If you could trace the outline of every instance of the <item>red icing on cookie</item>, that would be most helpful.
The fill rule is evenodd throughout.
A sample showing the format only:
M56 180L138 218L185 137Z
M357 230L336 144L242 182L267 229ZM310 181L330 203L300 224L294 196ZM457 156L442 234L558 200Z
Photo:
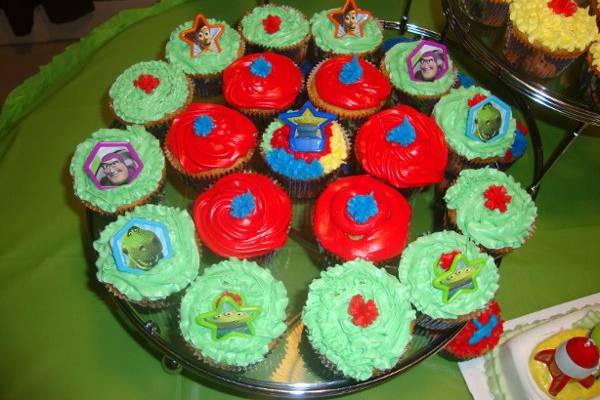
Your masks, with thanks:
M257 130L252 121L238 111L216 104L191 104L174 119L166 138L166 145L168 149L177 159L185 171L192 174L205 172L213 169L228 168L234 165L239 158L245 156L257 146ZM194 125L197 118L204 115L209 116L215 124L210 134L204 137L195 134Z
M344 65L352 60L352 56L339 56L327 60L320 65L315 75L315 83L318 94L325 102L338 107L349 110L358 110L376 107L380 106L389 96L391 92L391 86L388 80L379 70L369 63L359 58L359 63L363 71L362 78L355 83L347 84L343 84L339 79L339 75Z
M203 244L215 253L224 257L251 258L261 256L280 248L285 244L292 214L291 202L287 194L267 177L263 175L252 173L232 173L221 178L209 189L199 195L194 204L193 211L193 217L197 232ZM230 214L232 198L245 193L249 190L255 199L255 209L250 215L244 218L235 218Z
M309 163L316 159L317 160L331 152L330 143L330 138L332 134L331 128L331 124L324 127L325 143L325 147L322 152L295 152L290 148L289 136L291 128L286 123L285 125L275 131L271 140L271 146L274 148L280 148L285 149L287 153L293 155L295 159L301 159Z
M446 345L445 350L460 358L470 358L477 357L486 353L494 348L497 344L503 332L503 321L500 313L500 309L496 301L492 301L489 305L477 318L480 323L484 325L488 323L492 315L496 315L497 323L491 332L491 336L483 338L473 345L467 343L478 329L472 320L468 322L460 333L450 342Z
M408 106L401 105L383 111L371 116L358 132L355 143L355 152L360 163L369 174L382 179L396 187L401 188L419 187L441 182L444 178L444 172L446 167L448 154L444 134L433 118L423 114ZM387 140L387 132L403 123L405 116L409 121L416 133L415 141L409 146L405 147Z
M280 110L288 108L295 100L302 86L302 73L291 59L271 52L249 54L233 62L223 73L223 93L226 101L236 107L245 109ZM251 74L250 67L251 63L260 56L264 57L271 65L271 72L264 78Z
M345 260L351 260L358 257L377 262L390 259L400 254L406 245L411 214L411 207L401 194L387 185L367 175L361 175L339 179L328 185L317 200L313 217L313 227L317 240L328 251ZM372 193L377 204L378 212L364 223L358 224L347 214L347 202L355 195L366 195Z

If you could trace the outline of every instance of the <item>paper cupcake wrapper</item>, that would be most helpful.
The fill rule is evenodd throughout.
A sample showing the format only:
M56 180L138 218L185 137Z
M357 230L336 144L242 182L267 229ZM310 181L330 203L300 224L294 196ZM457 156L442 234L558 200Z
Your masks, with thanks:
M591 64L591 57L588 52L586 59L582 64L582 70L580 76L579 88L578 92L583 94L583 98L588 102L592 104L596 109L600 109L600 71Z
M550 51L540 46L534 45L528 41L526 36L515 28L513 24L509 22L505 33L503 53L509 63L515 68L533 77L540 78L549 78L554 77L560 74L576 59L584 52L582 51L573 52L559 51Z
M476 310L466 315L458 317L454 319L431 318L429 315L424 314L417 310L416 317L416 324L421 327L426 329L433 330L446 330L454 328L471 319L474 318L481 313L483 309L481 310Z
M222 79L223 71L218 71L218 72L207 74L187 74L188 78L193 82L194 91L194 95L200 97L213 97L222 95ZM240 46L238 52L237 57L241 57L244 53L246 46L243 37L240 41Z
M174 298L175 293L163 299L153 300L146 299L142 300L132 300L128 298L111 284L103 283L106 288L110 294L120 299L124 300L142 307L153 309L160 309L165 308L172 304L175 304Z
M482 168L488 166L492 166L496 163L502 162L503 158L501 157L481 158L477 158L470 160L467 159L454 152L452 149L449 149L448 154L448 161L446 169L447 174L452 177L456 177L464 169L477 169Z
M509 3L501 0L463 0L465 10L468 16L475 21L488 26L499 27L505 25L508 15Z

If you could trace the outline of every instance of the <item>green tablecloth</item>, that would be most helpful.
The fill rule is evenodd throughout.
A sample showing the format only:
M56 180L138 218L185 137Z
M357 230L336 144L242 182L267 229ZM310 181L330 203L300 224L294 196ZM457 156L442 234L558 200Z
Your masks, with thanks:
M13 95L0 117L0 179L2 183L0 245L0 314L3 318L0 330L0 399L121 399L164 398L179 399L234 398L230 394L181 376L164 374L159 362L116 320L104 290L95 282L94 270L86 260L86 238L83 207L73 198L68 166L74 147L93 131L107 125L111 119L106 108L108 87L119 73L133 63L162 56L164 42L173 28L199 11L233 21L254 3L247 0L204 0L168 7L173 1L143 12L129 13L112 23L111 28L101 27L84 41L88 53L80 46L69 52L69 60L60 59L66 72L74 61L83 68L73 78L67 73L57 79L55 67L42 72L44 83L38 79ZM580 139L544 183L538 199L539 215L536 234L524 248L506 257L501 268L501 286L497 297L507 319L600 291L600 265L595 247L600 235L600 176L597 162L600 146L597 130ZM456 364L434 356L418 366L384 384L349 397L356 398L469 398L468 392ZM438 1L416 1L411 21L439 28L443 19ZM377 15L400 16L403 2L364 1L360 4ZM554 118L551 123L539 121L547 152L556 144L565 122ZM339 1L311 1L294 2L307 14L336 5ZM126 21L147 15L146 19L129 27ZM515 171L527 170L528 156ZM111 30L122 29L122 33L109 40ZM94 46L105 42L96 52Z

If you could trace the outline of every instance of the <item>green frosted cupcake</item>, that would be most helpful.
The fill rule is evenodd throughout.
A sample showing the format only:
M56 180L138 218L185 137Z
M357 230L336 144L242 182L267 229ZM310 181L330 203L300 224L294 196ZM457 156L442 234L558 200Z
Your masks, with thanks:
M95 132L87 139L77 146L70 164L70 172L74 181L73 185L75 194L87 208L100 213L109 214L118 214L149 201L161 190L165 174L165 161L158 140L151 135L141 126L128 126L125 130L115 129L101 129Z
M312 347L317 351L326 365L335 368L345 376L360 380L365 380L395 366L411 341L415 311L411 308L406 291L397 279L366 261L358 259L326 269L309 286L308 298L303 310L302 318Z
M384 39L382 29L375 17L368 11L358 8L354 0L346 0L345 4L338 9L325 10L314 14L310 21L312 34L317 52L316 57L319 60L337 55L357 54L365 57L376 52Z
M498 170L490 168L484 168L477 170L463 170L456 181L447 191L444 197L447 205L449 220L463 233L479 244L495 254L505 254L516 248L521 247L534 232L537 209L530 195L510 176Z
M452 231L442 231L420 237L407 246L402 255L399 267L399 280L407 288L410 300L418 311L417 324L429 329L448 329L477 316L493 298L498 288L499 276L493 258L480 250L477 245L464 236Z
M242 18L239 29L245 41L255 48L250 50L257 52L273 51L293 59L298 64L304 60L310 37L310 28L308 20L300 11L288 6L268 5L256 7Z
M165 48L165 57L171 64L180 68L186 75L194 80L196 94L203 96L215 96L221 94L222 73L232 62L244 54L244 42L237 31L223 21L210 18L206 19L203 15L199 14L196 18L179 25L171 34ZM196 31L209 33L205 36L195 36Z
M162 131L165 127L178 112L184 109L191 100L193 93L191 89L191 83L180 69L162 61L144 61L131 66L119 75L109 90L110 106L119 121L127 125L134 124L143 125L148 128L158 128Z
M381 66L382 71L388 76L395 90L395 103L408 103L426 114L430 114L434 106L441 97L449 92L455 83L457 70L449 56L446 48L443 44L427 40L403 42L397 44L387 51Z
M198 275L200 257L192 219L185 210L159 205L144 205L136 208L105 227L93 245L99 255L96 262L98 280L104 284L113 295L144 306L157 307L165 306L167 298L187 287Z
M464 167L479 167L491 164L502 160L507 150L511 148L515 136L516 122L508 105L483 88L472 86L468 88L453 89L449 94L442 97L436 105L433 111L434 118L443 131L450 150L449 155L449 169L456 173Z
M288 302L286 290L282 283L274 279L269 271L260 267L256 263L244 260L230 259L221 262L205 270L187 291L181 302L179 328L184 339L200 359L224 369L244 369L262 361L275 344L276 340L286 329L286 309Z

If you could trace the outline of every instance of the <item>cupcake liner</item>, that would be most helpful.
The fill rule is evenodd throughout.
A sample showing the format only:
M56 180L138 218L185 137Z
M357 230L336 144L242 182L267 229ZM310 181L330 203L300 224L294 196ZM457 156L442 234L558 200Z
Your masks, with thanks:
M485 308L484 306L482 309L474 311L466 315L461 316L454 319L433 318L417 310L416 321L417 325L426 329L433 330L446 330L454 328L472 319L477 317Z
M580 88L577 92L583 93L583 98L588 102L592 104L596 109L600 109L600 70L592 64L592 55L588 52L585 62L582 65L582 70L580 76Z
M173 304L172 300L173 294L163 299L157 300L151 300L147 299L141 300L132 300L128 298L112 285L104 283L104 285L110 294L118 298L145 308L156 309L166 308L171 304Z
M351 260L344 259L324 248L316 238L317 243L319 252L320 259L318 260L320 265L323 269L336 265L342 264L346 262ZM395 267L399 264L401 253L394 257L387 259L375 262L366 258L366 260L370 262L374 265L379 268L385 268L389 266Z
M194 95L200 97L213 97L222 95L222 87L223 83L222 79L223 71L210 74L188 74L188 77L193 81L194 87ZM245 43L242 38L240 41L240 47L237 56L240 57L245 54Z
M482 168L488 166L493 166L494 164L502 162L502 157L476 158L469 160L459 155L449 148L448 155L448 160L446 170L449 175L453 177L457 176L464 169L477 169Z
M581 55L585 51L551 51L542 46L533 44L529 42L525 34L520 31L509 21L505 34L503 52L509 63L515 68L531 76L538 78L549 78L557 76L563 72L571 63Z
M488 26L499 27L505 25L508 17L509 2L501 0L463 0L466 13L469 17L475 21Z

